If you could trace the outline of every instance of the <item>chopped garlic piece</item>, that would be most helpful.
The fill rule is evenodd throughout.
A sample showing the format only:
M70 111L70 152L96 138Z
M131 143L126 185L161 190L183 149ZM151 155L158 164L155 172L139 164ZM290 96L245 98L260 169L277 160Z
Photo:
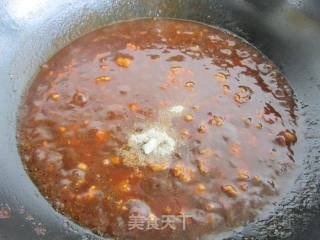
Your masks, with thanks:
M177 105L175 106L174 106L169 109L169 112L178 114L183 112L184 111L184 107L181 105Z
M147 143L143 145L142 150L143 148L144 153L148 155L149 154L152 152L158 147L159 143L158 139L154 138L150 139Z
M171 154L174 150L176 144L175 142L164 130L156 128L152 128L142 133L130 135L128 143L132 148L138 148L143 151L144 154L148 155L152 154L156 155L163 156Z

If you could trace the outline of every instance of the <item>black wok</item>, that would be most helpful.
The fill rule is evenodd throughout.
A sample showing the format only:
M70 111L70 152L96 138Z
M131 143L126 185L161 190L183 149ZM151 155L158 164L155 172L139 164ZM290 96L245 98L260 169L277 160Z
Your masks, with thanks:
M302 125L306 146L301 157L303 161L302 171L289 193L275 205L272 211L260 217L254 222L229 234L231 239L240 239L244 237L256 239L320 239L320 127L320 48L320 1L316 0L154 0L54 0L0 0L0 150L0 239L18 240L53 239L99 239L99 237L82 228L55 211L40 194L25 172L18 153L16 138L16 121L19 104L25 89L37 72L40 64L73 40L86 33L114 21L140 17L168 17L194 20L223 27L241 36L254 45L278 65L289 80L299 102Z

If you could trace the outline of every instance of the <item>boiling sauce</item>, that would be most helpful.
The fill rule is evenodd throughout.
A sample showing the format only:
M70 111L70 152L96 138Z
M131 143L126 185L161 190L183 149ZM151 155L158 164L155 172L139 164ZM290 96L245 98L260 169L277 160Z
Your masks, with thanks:
M21 155L30 175L42 193L48 197L54 208L101 235L109 235L123 239L195 239L210 233L218 233L252 221L259 211L283 190L280 182L295 165L293 146L296 142L296 107L292 91L284 77L273 64L254 48L236 37L219 29L188 21L144 19L117 23L85 35L63 49L43 65L28 91L21 108L19 136Z

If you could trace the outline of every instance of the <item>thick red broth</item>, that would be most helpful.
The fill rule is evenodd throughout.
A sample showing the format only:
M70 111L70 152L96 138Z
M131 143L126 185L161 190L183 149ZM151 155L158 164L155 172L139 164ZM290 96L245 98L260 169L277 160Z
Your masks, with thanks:
M284 77L275 66L257 50L240 39L222 30L197 23L185 21L157 19L144 19L113 24L83 36L60 51L43 65L28 91L21 107L19 122L19 140L22 159L31 177L44 196L48 198L55 209L99 234L124 239L196 239L207 234L225 231L253 220L260 210L277 196L285 187L281 183L295 165L293 145L297 142L296 106L292 91Z

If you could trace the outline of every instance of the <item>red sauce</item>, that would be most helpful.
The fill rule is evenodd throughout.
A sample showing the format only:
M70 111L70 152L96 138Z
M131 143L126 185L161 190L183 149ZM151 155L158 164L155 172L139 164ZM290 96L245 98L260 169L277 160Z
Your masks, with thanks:
M109 235L124 239L195 239L206 234L224 231L252 220L261 208L281 191L280 179L294 163L292 144L296 143L296 113L293 93L284 77L273 64L254 48L236 37L219 29L192 22L173 20L159 20L145 19L114 24L85 35L60 51L43 66L27 93L21 108L19 136L21 155L32 179L56 209L83 225L102 235ZM152 128L161 129L175 142L174 150L164 155L148 154L128 144L131 135L145 133ZM166 225L165 215L176 216L176 230ZM143 231L132 223L138 219L132 216L140 216L145 222ZM188 215L183 230L181 219L182 214ZM146 223L162 228L146 230Z

